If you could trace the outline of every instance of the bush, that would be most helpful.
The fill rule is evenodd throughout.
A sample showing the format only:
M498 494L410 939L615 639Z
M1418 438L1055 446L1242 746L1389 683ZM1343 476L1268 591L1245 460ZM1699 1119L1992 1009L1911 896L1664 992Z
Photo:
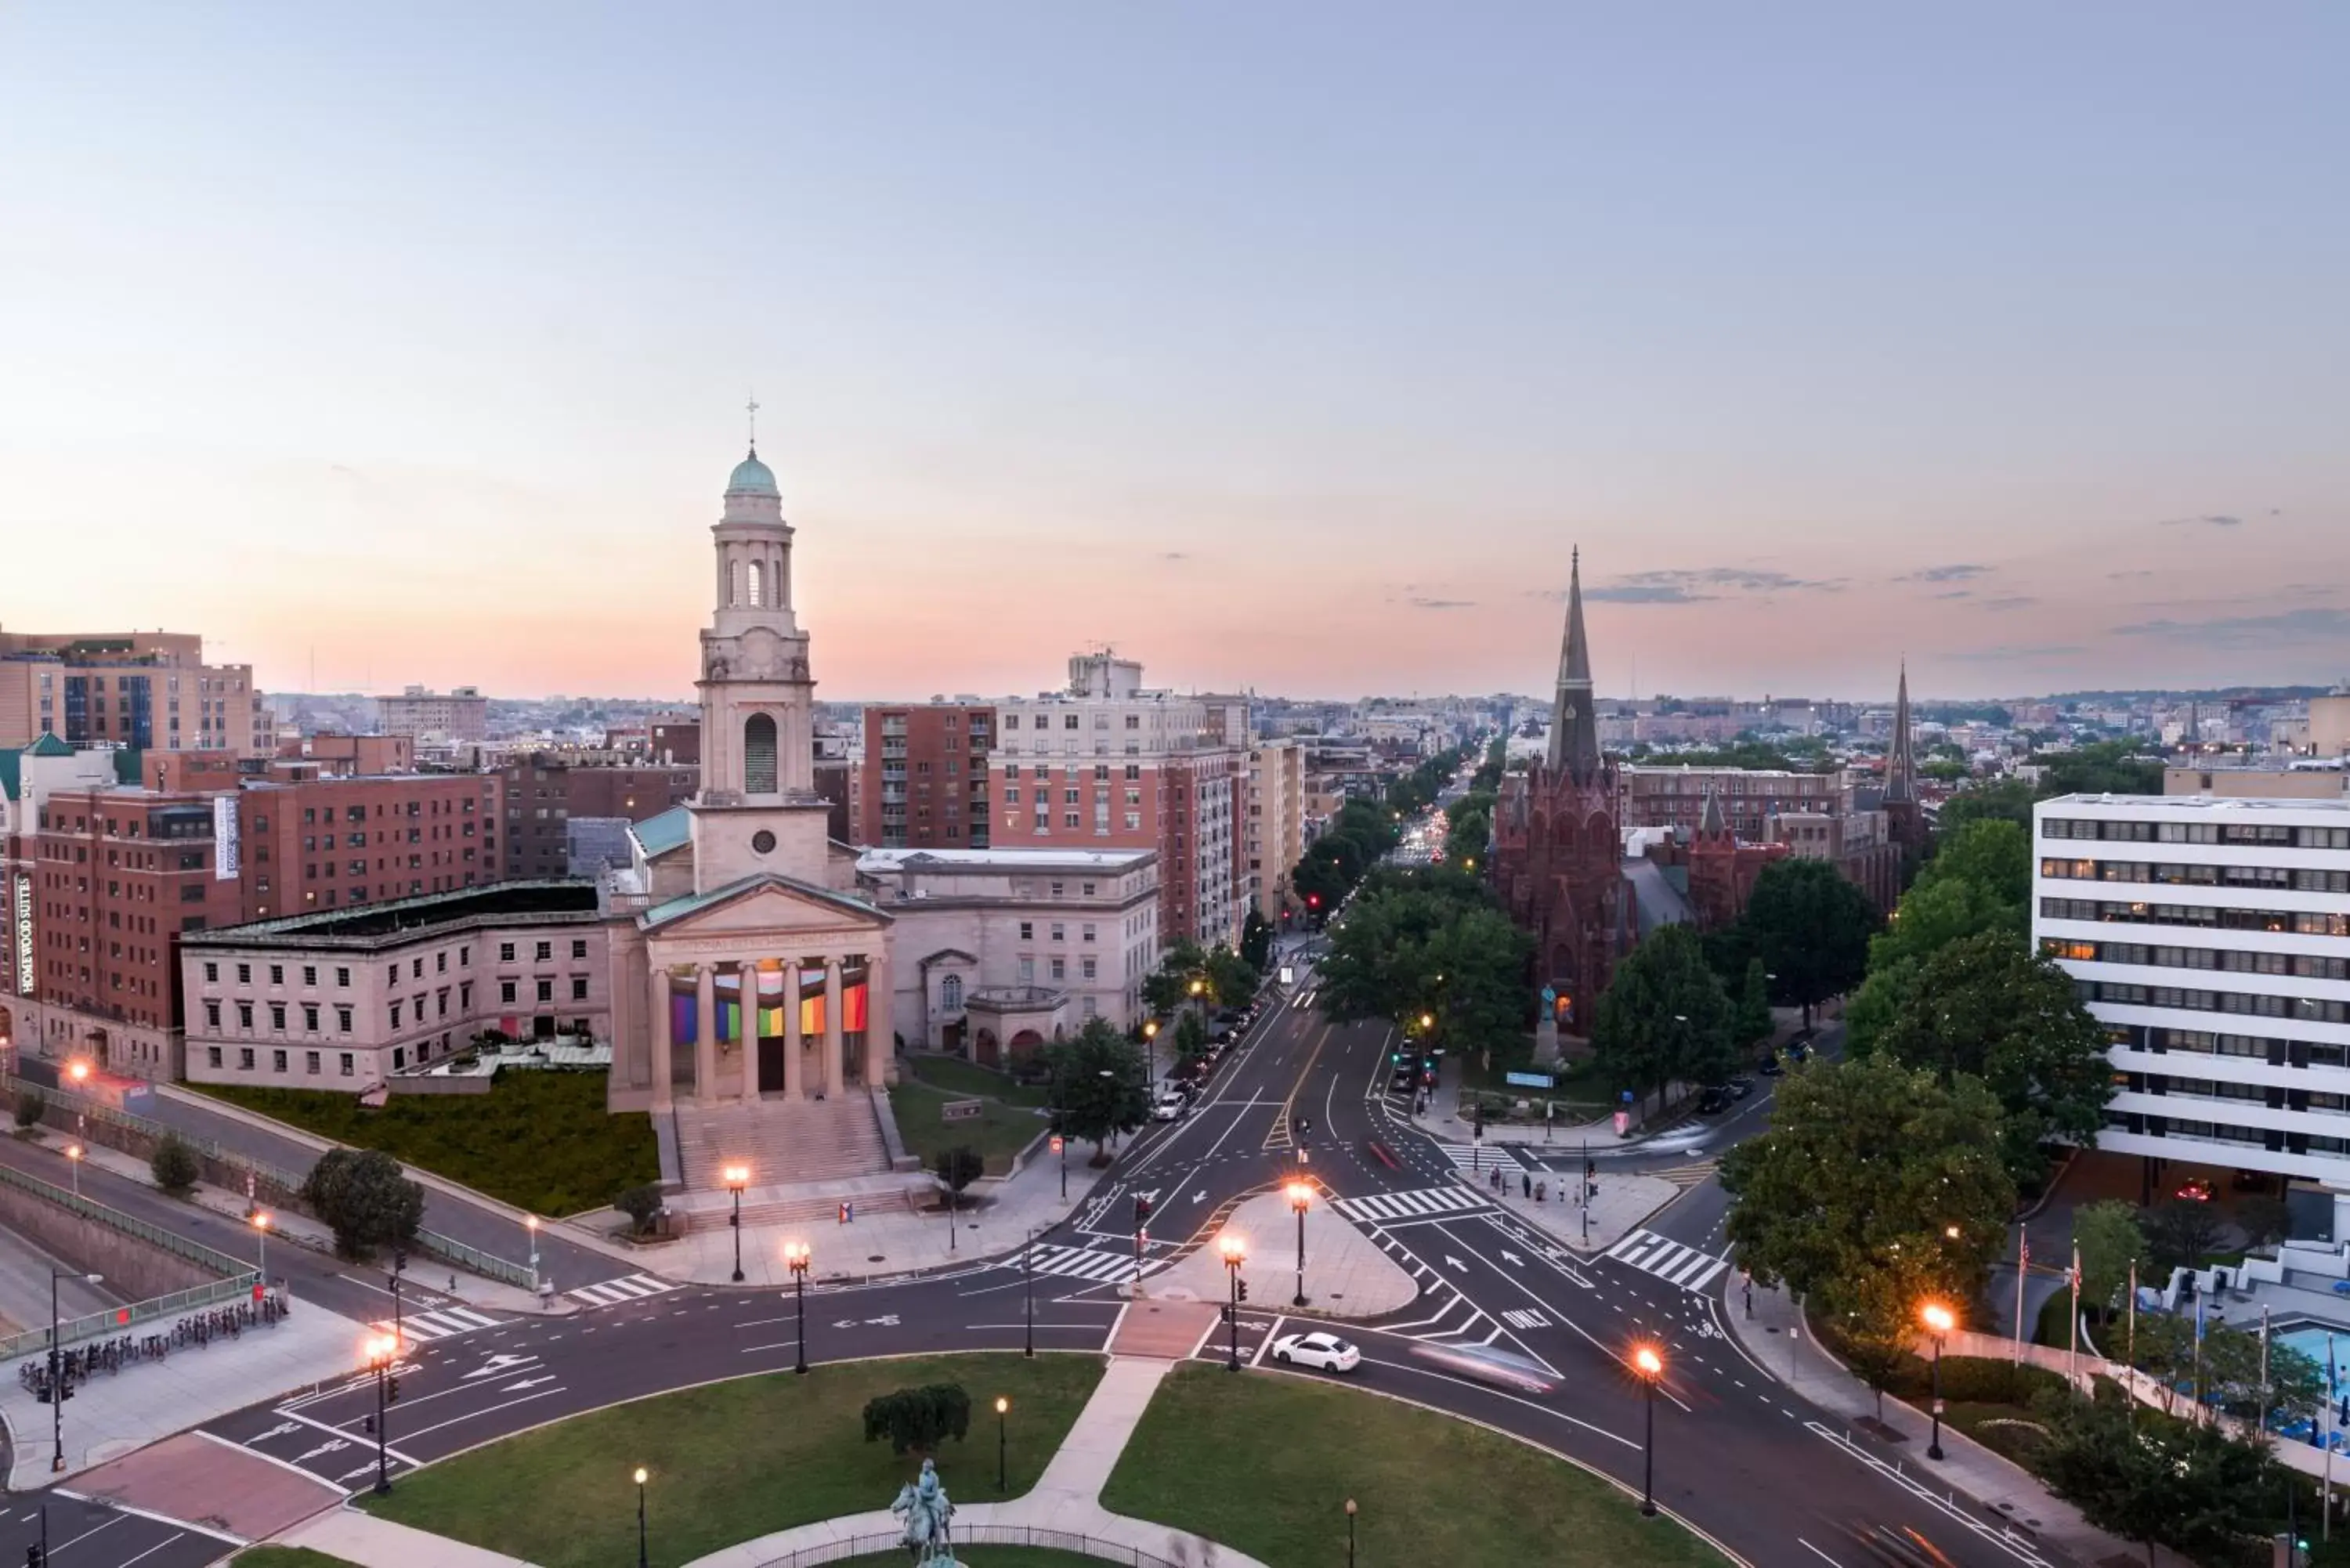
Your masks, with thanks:
M380 1247L403 1247L411 1242L421 1225L424 1199L421 1186L405 1177L398 1162L380 1151L335 1148L319 1158L303 1184L301 1197L317 1217L334 1231L338 1252L349 1259L369 1256Z
M934 1453L947 1437L962 1440L968 1432L971 1406L969 1396L960 1385L947 1384L901 1389L871 1398L863 1409L866 1441L889 1438L894 1453L902 1456L913 1452Z
M959 1144L940 1150L933 1162L933 1173L949 1192L958 1198L965 1189L983 1174L984 1161L979 1151L968 1144Z
M659 1184L641 1184L623 1189L614 1199L614 1207L629 1216L632 1223L632 1234L640 1236L648 1234L665 1207L665 1200Z
M176 1133L167 1132L158 1143L151 1158L151 1173L158 1187L173 1195L183 1194L194 1186L201 1174L201 1163L194 1150Z
M15 1123L20 1128L28 1128L42 1121L46 1107L46 1099L37 1090L25 1089L17 1092L14 1108Z

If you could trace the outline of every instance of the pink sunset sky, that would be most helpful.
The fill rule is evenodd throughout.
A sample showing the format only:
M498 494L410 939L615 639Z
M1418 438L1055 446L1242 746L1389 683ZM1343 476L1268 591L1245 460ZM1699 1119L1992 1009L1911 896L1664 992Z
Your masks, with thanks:
M17 14L0 57L0 626L26 630L191 629L276 690L476 684L495 694L683 695L708 596L707 539L751 389L798 537L795 586L828 698L1038 690L1082 644L1110 641L1163 684L1307 695L1548 690L1570 547L1581 545L1602 692L1883 694L1900 658L1931 696L2350 677L2348 217L2331 191L2346 115L2324 72L2350 36L2332 7L2278 7L2255 32L2209 8L1976 9L1936 22L1823 6L1804 23L1742 9L1565 22L1552 7L969 11L733 7L409 7L362 16L256 5L223 17L129 5Z

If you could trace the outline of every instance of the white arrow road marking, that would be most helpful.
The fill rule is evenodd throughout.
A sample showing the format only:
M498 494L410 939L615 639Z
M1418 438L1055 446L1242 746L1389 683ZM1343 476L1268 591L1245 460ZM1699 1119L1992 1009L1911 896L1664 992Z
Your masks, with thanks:
M1446 1263L1451 1267L1459 1272L1467 1272L1467 1264L1456 1257L1447 1254L1445 1260Z
M900 1320L897 1314L889 1314L864 1320L865 1324L882 1326L899 1326Z
M249 1444L257 1444L280 1436L298 1433L304 1429L299 1422L286 1421L265 1430L248 1440Z
M499 1353L490 1356L480 1368L463 1375L466 1381L498 1376L536 1362L536 1356Z
M858 1320L852 1319L846 1319L842 1320L836 1320L831 1326L837 1329L848 1329L858 1326Z
M1203 1201L1207 1195L1205 1189L1196 1193L1191 1200L1195 1204Z
M498 1391L504 1392L511 1392L523 1390L556 1381L556 1375L548 1375L539 1377L524 1379L511 1385L504 1386Z
M337 1439L320 1444L297 1456L294 1461L296 1465L305 1464L316 1458L343 1449L350 1446L347 1441Z
M1266 1331L1272 1324L1263 1320L1254 1320L1242 1319L1236 1325L1244 1331L1256 1332Z
M378 1468L375 1464L369 1463L337 1478L338 1482L347 1482L352 1480L368 1476L375 1473Z
M1505 1249L1501 1253L1503 1258L1514 1266L1524 1268L1524 1260L1515 1253Z

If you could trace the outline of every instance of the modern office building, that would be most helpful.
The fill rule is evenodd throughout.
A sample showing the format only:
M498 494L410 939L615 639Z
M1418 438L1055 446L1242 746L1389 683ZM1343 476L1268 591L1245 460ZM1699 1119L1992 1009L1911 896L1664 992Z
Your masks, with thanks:
M22 748L47 734L72 746L115 745L147 751L224 751L243 758L268 755L275 748L275 720L254 685L251 666L206 664L199 635L159 632L92 635L0 634L0 748Z
M2124 1084L2109 1106L2101 1150L2316 1180L2350 1193L2350 802L2204 796L2066 795L2034 806L2033 939L2076 980L2085 1005L2111 1032L2113 1066Z
M400 695L377 698L380 731L390 734L438 737L453 742L480 742L487 737L487 699L474 687L462 685L444 694L434 693L421 685L409 685Z

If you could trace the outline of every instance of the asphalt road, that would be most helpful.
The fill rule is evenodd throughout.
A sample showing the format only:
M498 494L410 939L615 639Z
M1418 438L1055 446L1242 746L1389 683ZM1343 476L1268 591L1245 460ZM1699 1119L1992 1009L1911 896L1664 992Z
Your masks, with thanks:
M1916 1460L1832 1423L1787 1393L1726 1335L1721 1296L1735 1272L1690 1258L1677 1272L1705 1288L1693 1291L1615 1258L1577 1259L1451 1179L1451 1161L1385 1095L1386 1028L1339 1024L1284 1008L1270 1010L1185 1121L1155 1126L1125 1146L1099 1197L1044 1239L1054 1264L1080 1273L1025 1272L1008 1261L807 1293L806 1349L811 1362L943 1350L1020 1348L1033 1322L1039 1348L1100 1350L1120 1314L1117 1278L1135 1254L1134 1196L1154 1202L1143 1251L1155 1262L1206 1243L1232 1203L1286 1179L1300 1161L1340 1196L1442 1191L1454 1209L1367 1227L1424 1285L1412 1307L1350 1333L1367 1353L1357 1381L1523 1434L1639 1486L1647 1389L1627 1368L1634 1344L1658 1343L1669 1367L1655 1397L1657 1497L1755 1563L1854 1568L1892 1560L1868 1542L1887 1532L1921 1541L1961 1568L2040 1563L2039 1555L1898 1473ZM387 1425L383 1462L395 1485L403 1470L525 1425L718 1376L788 1369L801 1354L801 1303L789 1293L690 1286L560 1320L520 1318L416 1346L399 1370L401 1396ZM211 1432L355 1490L373 1481L375 1385L362 1376L299 1401L257 1406L208 1425ZM1429 1346L1466 1344L1512 1350L1552 1370L1554 1387L1538 1395L1490 1386L1422 1358ZM1649 1228L1700 1248L1721 1217L1720 1189L1709 1180L1687 1192ZM1292 1324L1272 1308L1243 1310L1239 1353L1253 1366ZM1288 1272L1277 1249L1259 1276L1262 1297L1285 1297ZM1201 1355L1222 1360L1229 1341L1220 1333ZM1737 1120L1758 1126L1760 1104Z

